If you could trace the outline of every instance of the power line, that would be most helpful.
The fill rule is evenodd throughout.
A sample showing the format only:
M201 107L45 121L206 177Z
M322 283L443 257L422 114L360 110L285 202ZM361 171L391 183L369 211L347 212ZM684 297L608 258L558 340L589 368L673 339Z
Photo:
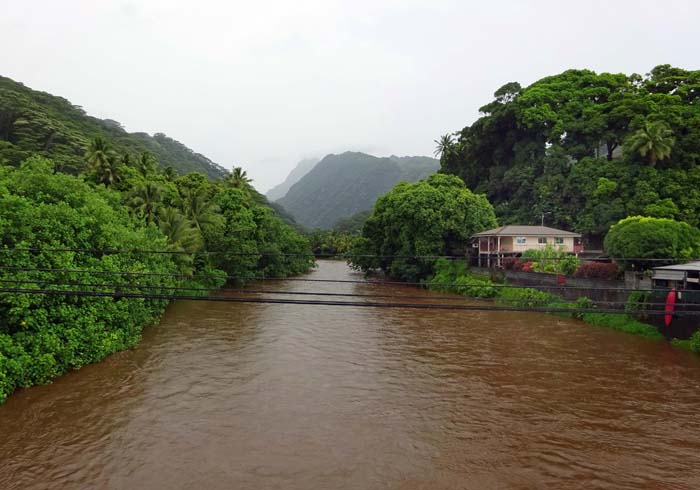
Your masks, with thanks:
M545 307L494 306L484 305L462 305L431 303L409 303L353 301L304 300L273 298L253 298L218 296L169 295L165 294L120 293L72 290L0 288L0 293L31 294L88 297L106 297L120 299L145 299L227 302L305 305L328 306L343 306L391 308L428 309L478 311L509 311L555 313L599 313L628 314L624 309L609 309ZM700 312L676 311L674 316L700 316ZM669 313L662 310L649 310L644 313L650 315L665 315Z
M319 279L293 277L281 278L275 278L259 276L252 276L246 277L227 275L216 275L169 273L141 272L137 271L116 271L73 269L63 269L28 267L0 266L0 270L6 270L18 272L44 272L62 274L84 274L130 276L135 277L164 277L184 279L207 279L237 281L251 281L270 282L279 281L325 283L414 286L463 287L499 288L512 289L559 290L568 290L634 292L651 292L656 290L652 288L598 287L555 285L526 285L492 284L457 282L436 283L375 280ZM675 289L679 292L697 292L697 290L689 289Z
M398 259L431 259L474 260L479 256L432 254L423 255L417 254L410 255L354 254L350 252L340 253L312 253L256 252L205 251L162 250L124 249L99 249L72 247L61 248L14 247L10 248L0 248L0 252L6 253L13 252L66 253L122 254L152 254L175 255L222 255L248 257L299 257L318 258L322 257L363 258ZM684 262L700 260L700 258L645 257L578 257L574 255L559 257L549 257L533 258L510 256L503 256L503 254L493 254L499 255L503 258L515 258L525 261L531 260L538 262L545 260L567 260L573 258L583 261L597 262L622 261L675 262Z
M38 279L12 280L5 279L0 279L0 284L17 284L49 286L107 288L122 292L130 289L162 291L187 291L253 294L265 294L299 296L323 296L336 297L367 298L371 299L379 298L420 299L456 301L466 301L471 300L491 302L508 303L548 304L554 301L561 304L578 305L576 301L563 298L530 299L484 298L454 295L450 296L435 296L371 293L373 294L353 293L343 293L319 291L296 291L261 289L235 288L211 288L172 286L130 284L117 284L70 282L55 282ZM628 302L620 301L589 300L591 305L616 305L629 306ZM665 306L666 303L655 303L645 302L639 304L646 306ZM684 303L684 305L697 307L700 312L700 304Z

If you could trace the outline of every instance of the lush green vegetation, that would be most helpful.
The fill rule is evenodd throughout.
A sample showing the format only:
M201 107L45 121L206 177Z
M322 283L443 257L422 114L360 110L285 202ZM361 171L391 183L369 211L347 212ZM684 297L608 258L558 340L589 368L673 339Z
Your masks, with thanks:
M229 274L238 283L257 277L283 277L307 271L314 264L309 242L279 217L264 197L253 189L245 171L238 167L229 173L166 136L129 135L116 122L93 119L64 99L31 90L8 79L0 78L0 203L0 251L3 267L0 273L3 288L69 290L104 292L173 294L173 287L196 288L183 294L196 294L221 287ZM0 292L0 403L17 388L47 382L56 376L137 344L142 327L157 318L168 303L162 299L37 294ZM176 170L202 170L179 176ZM208 180L208 176L224 177L217 182ZM126 271L133 275L115 274Z
M700 72L663 65L655 68L646 76L602 73L598 74L588 70L571 70L542 79L525 88L514 82L505 85L495 92L495 100L481 108L483 116L470 126L437 140L442 172L460 176L474 192L485 193L494 206L500 223L537 224L544 212L549 225L577 231L599 244L610 226L628 216L642 215L684 221L695 227L700 222Z
M665 258L673 258L681 260L700 257L700 230L685 223L663 218L654 218L637 216L624 219L612 226L605 238L605 249L622 267L634 267L641 269L673 263L673 259L666 262L657 260Z
M515 287L498 287L490 278L470 272L463 261L449 261L445 259L439 259L435 265L435 275L427 281L428 288L436 290L454 292L475 298L491 298L505 306L510 306L522 308L543 307L577 310L593 309L594 305L588 298L582 297L573 302L564 300L558 296L542 291L531 288ZM638 321L629 314L593 313L582 313L578 311L570 313L558 313L556 314L580 319L592 325L609 328L649 338L655 340L662 340L663 336L655 327ZM631 296L628 311L639 311L639 302L645 300L639 295ZM693 345L700 346L700 333ZM691 341L686 341L689 347Z
M161 133L151 136L145 133L127 133L117 121L107 119L103 120L88 116L82 108L61 97L30 89L22 84L0 76L0 164L16 165L33 155L40 155L52 159L58 170L75 174L84 171L86 167L84 156L85 148L97 138L101 138L121 154L138 155L147 152L154 156L156 162L164 168L169 167L177 173L200 172L211 178L221 178L226 170L204 156L193 151L177 141Z
M357 235L361 234L364 224L371 214L371 209L366 211L362 211L346 218L338 220L333 227L333 230L338 232Z
M302 225L310 229L332 229L340 219L371 209L376 199L393 188L400 180L414 182L437 171L439 167L437 160L426 157L397 157L379 158L359 152L347 152L342 154L326 156L288 190L285 196L276 202L281 205Z
M435 175L414 184L403 182L377 200L372 213L364 225L362 235L352 250L351 265L362 270L380 269L393 278L411 281L422 280L433 274L434 256L455 255L465 256L472 234L496 226L496 220L493 208L484 196L472 193L458 177L444 175Z
M165 172L157 173L155 162L145 153L134 167L113 164L124 160L97 139L87 153L90 169L82 178L54 172L54 163L36 155L17 167L0 166L0 252L4 268L0 273L4 288L88 290L99 291L144 292L133 285L150 286L145 292L169 294L168 287L181 286L214 289L224 284L226 273L241 281L261 275L281 277L304 272L313 264L308 241L279 220L271 209L258 204L243 171L234 172L222 182L214 183L195 173L171 180ZM111 353L133 346L139 339L142 327L159 315L167 303L161 300L3 293L0 298L0 401L17 388L43 383L64 372L98 360ZM130 271L136 275L71 272L67 271ZM175 252L182 253L113 253L108 250ZM222 253L196 255L200 249ZM58 252L51 249L78 249L74 252ZM92 285L109 284L109 289Z
M579 265L579 260L574 256L566 252L563 247L557 247L550 244L541 249L533 249L525 251L522 255L521 260L526 263L530 263L529 269L536 272L540 272L571 275L576 271Z

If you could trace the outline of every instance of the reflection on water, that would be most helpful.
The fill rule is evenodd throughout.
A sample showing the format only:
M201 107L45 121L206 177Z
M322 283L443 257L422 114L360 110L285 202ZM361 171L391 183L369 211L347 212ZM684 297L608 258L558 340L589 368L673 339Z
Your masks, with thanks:
M19 392L0 408L0 489L93 488L127 489L244 488L304 489L605 488L700 488L700 360L665 345L543 314L191 302L177 302L170 307L160 325L146 329L141 346L67 375L52 384ZM423 295L427 303L434 294L404 287L384 285L308 283L289 281L267 286L290 291L321 291ZM313 278L358 279L339 262L322 262Z

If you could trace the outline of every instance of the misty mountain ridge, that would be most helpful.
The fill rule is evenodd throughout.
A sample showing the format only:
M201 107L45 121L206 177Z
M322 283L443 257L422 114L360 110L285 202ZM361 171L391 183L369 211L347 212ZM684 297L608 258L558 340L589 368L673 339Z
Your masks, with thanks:
M0 163L16 165L33 154L39 154L53 160L56 165L66 172L77 173L86 168L85 151L92 140L98 136L104 138L118 153L135 155L147 151L151 153L161 167L170 166L181 175L194 171L202 173L213 179L222 177L226 172L225 168L162 133L156 133L152 136L143 132L128 133L118 121L89 116L80 106L73 104L65 98L32 89L19 82L0 76Z
M304 176L319 162L319 158L305 158L300 161L288 175L283 182L273 187L266 193L266 197L271 201L279 200L285 196L293 184L299 181Z
M376 199L390 190L401 181L416 182L436 172L439 168L439 161L433 158L420 156L399 157L394 155L387 157L377 157L363 153L349 151L344 153L327 155L296 183L292 185L286 195L276 202L281 205L302 225L312 229L317 228L328 229L334 226L339 220L372 208Z

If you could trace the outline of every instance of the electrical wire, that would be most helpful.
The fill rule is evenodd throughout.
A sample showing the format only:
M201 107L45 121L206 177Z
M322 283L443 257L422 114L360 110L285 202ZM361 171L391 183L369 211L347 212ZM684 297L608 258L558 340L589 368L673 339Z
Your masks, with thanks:
M526 285L492 284L486 285L482 283L452 282L430 283L375 280L323 279L304 278L297 277L277 278L258 276L245 277L226 275L219 275L162 273L131 271L116 271L73 269L63 269L28 267L0 266L0 270L6 270L18 272L45 272L63 274L86 274L140 277L165 277L185 279L211 279L218 280L225 279L229 281L249 282L253 281L266 282L284 281L295 282L328 283L351 284L384 285L427 286L450 287L483 287L503 289L568 290L634 292L651 292L656 290L652 288L598 287L555 285ZM676 292L697 292L697 290L677 288Z
M106 297L118 299L142 299L175 300L252 303L304 305L329 306L342 306L392 308L427 309L478 311L508 311L548 313L597 313L628 314L624 309L606 309L584 308L574 309L558 307L523 307L515 306L463 305L432 303L411 303L352 301L306 300L275 298L183 295L152 294L121 292L108 292L69 290L0 288L0 293L50 295L88 297ZM700 312L675 311L674 316L685 316L700 317ZM650 315L665 315L669 313L662 310L648 310L643 313Z
M22 284L29 285L79 287L106 288L122 291L133 289L149 291L185 291L254 294L263 294L299 296L318 296L364 298L372 299L376 298L423 299L453 301L466 301L471 299L481 301L496 301L496 298L472 298L454 295L450 296L438 295L427 296L423 295L373 293L369 294L359 293L345 293L318 291L296 291L238 288L211 288L155 285L90 283L78 282L55 282L38 279L12 280L0 279L0 284ZM518 299L498 298L498 303L509 303L548 304L552 302L552 298L544 299ZM589 304L597 306L611 306L618 305L625 306L630 303L622 301L589 300ZM577 305L576 301L562 298L555 300L559 303ZM643 306L665 306L665 303L644 302ZM687 303L686 306L697 307L700 312L700 304Z
M328 258L333 257L354 258L405 259L432 259L473 260L477 258L460 255L444 255L440 254L424 255L415 254L411 255L353 254L349 252L345 253L293 253L271 252L242 252L220 251L194 251L172 250L146 250L136 249L132 250L120 249L99 249L72 247L59 248L16 247L0 248L0 252L6 253L11 252L67 253L118 254L153 254L176 255L221 255L251 257L305 257ZM624 257L589 257L584 258L578 257L582 261L591 261L595 262L616 260L617 261L677 262L699 261L700 258ZM576 256L571 255L562 257L549 257L537 258L536 261L551 260L566 260ZM528 258L518 257L512 257L526 260Z

